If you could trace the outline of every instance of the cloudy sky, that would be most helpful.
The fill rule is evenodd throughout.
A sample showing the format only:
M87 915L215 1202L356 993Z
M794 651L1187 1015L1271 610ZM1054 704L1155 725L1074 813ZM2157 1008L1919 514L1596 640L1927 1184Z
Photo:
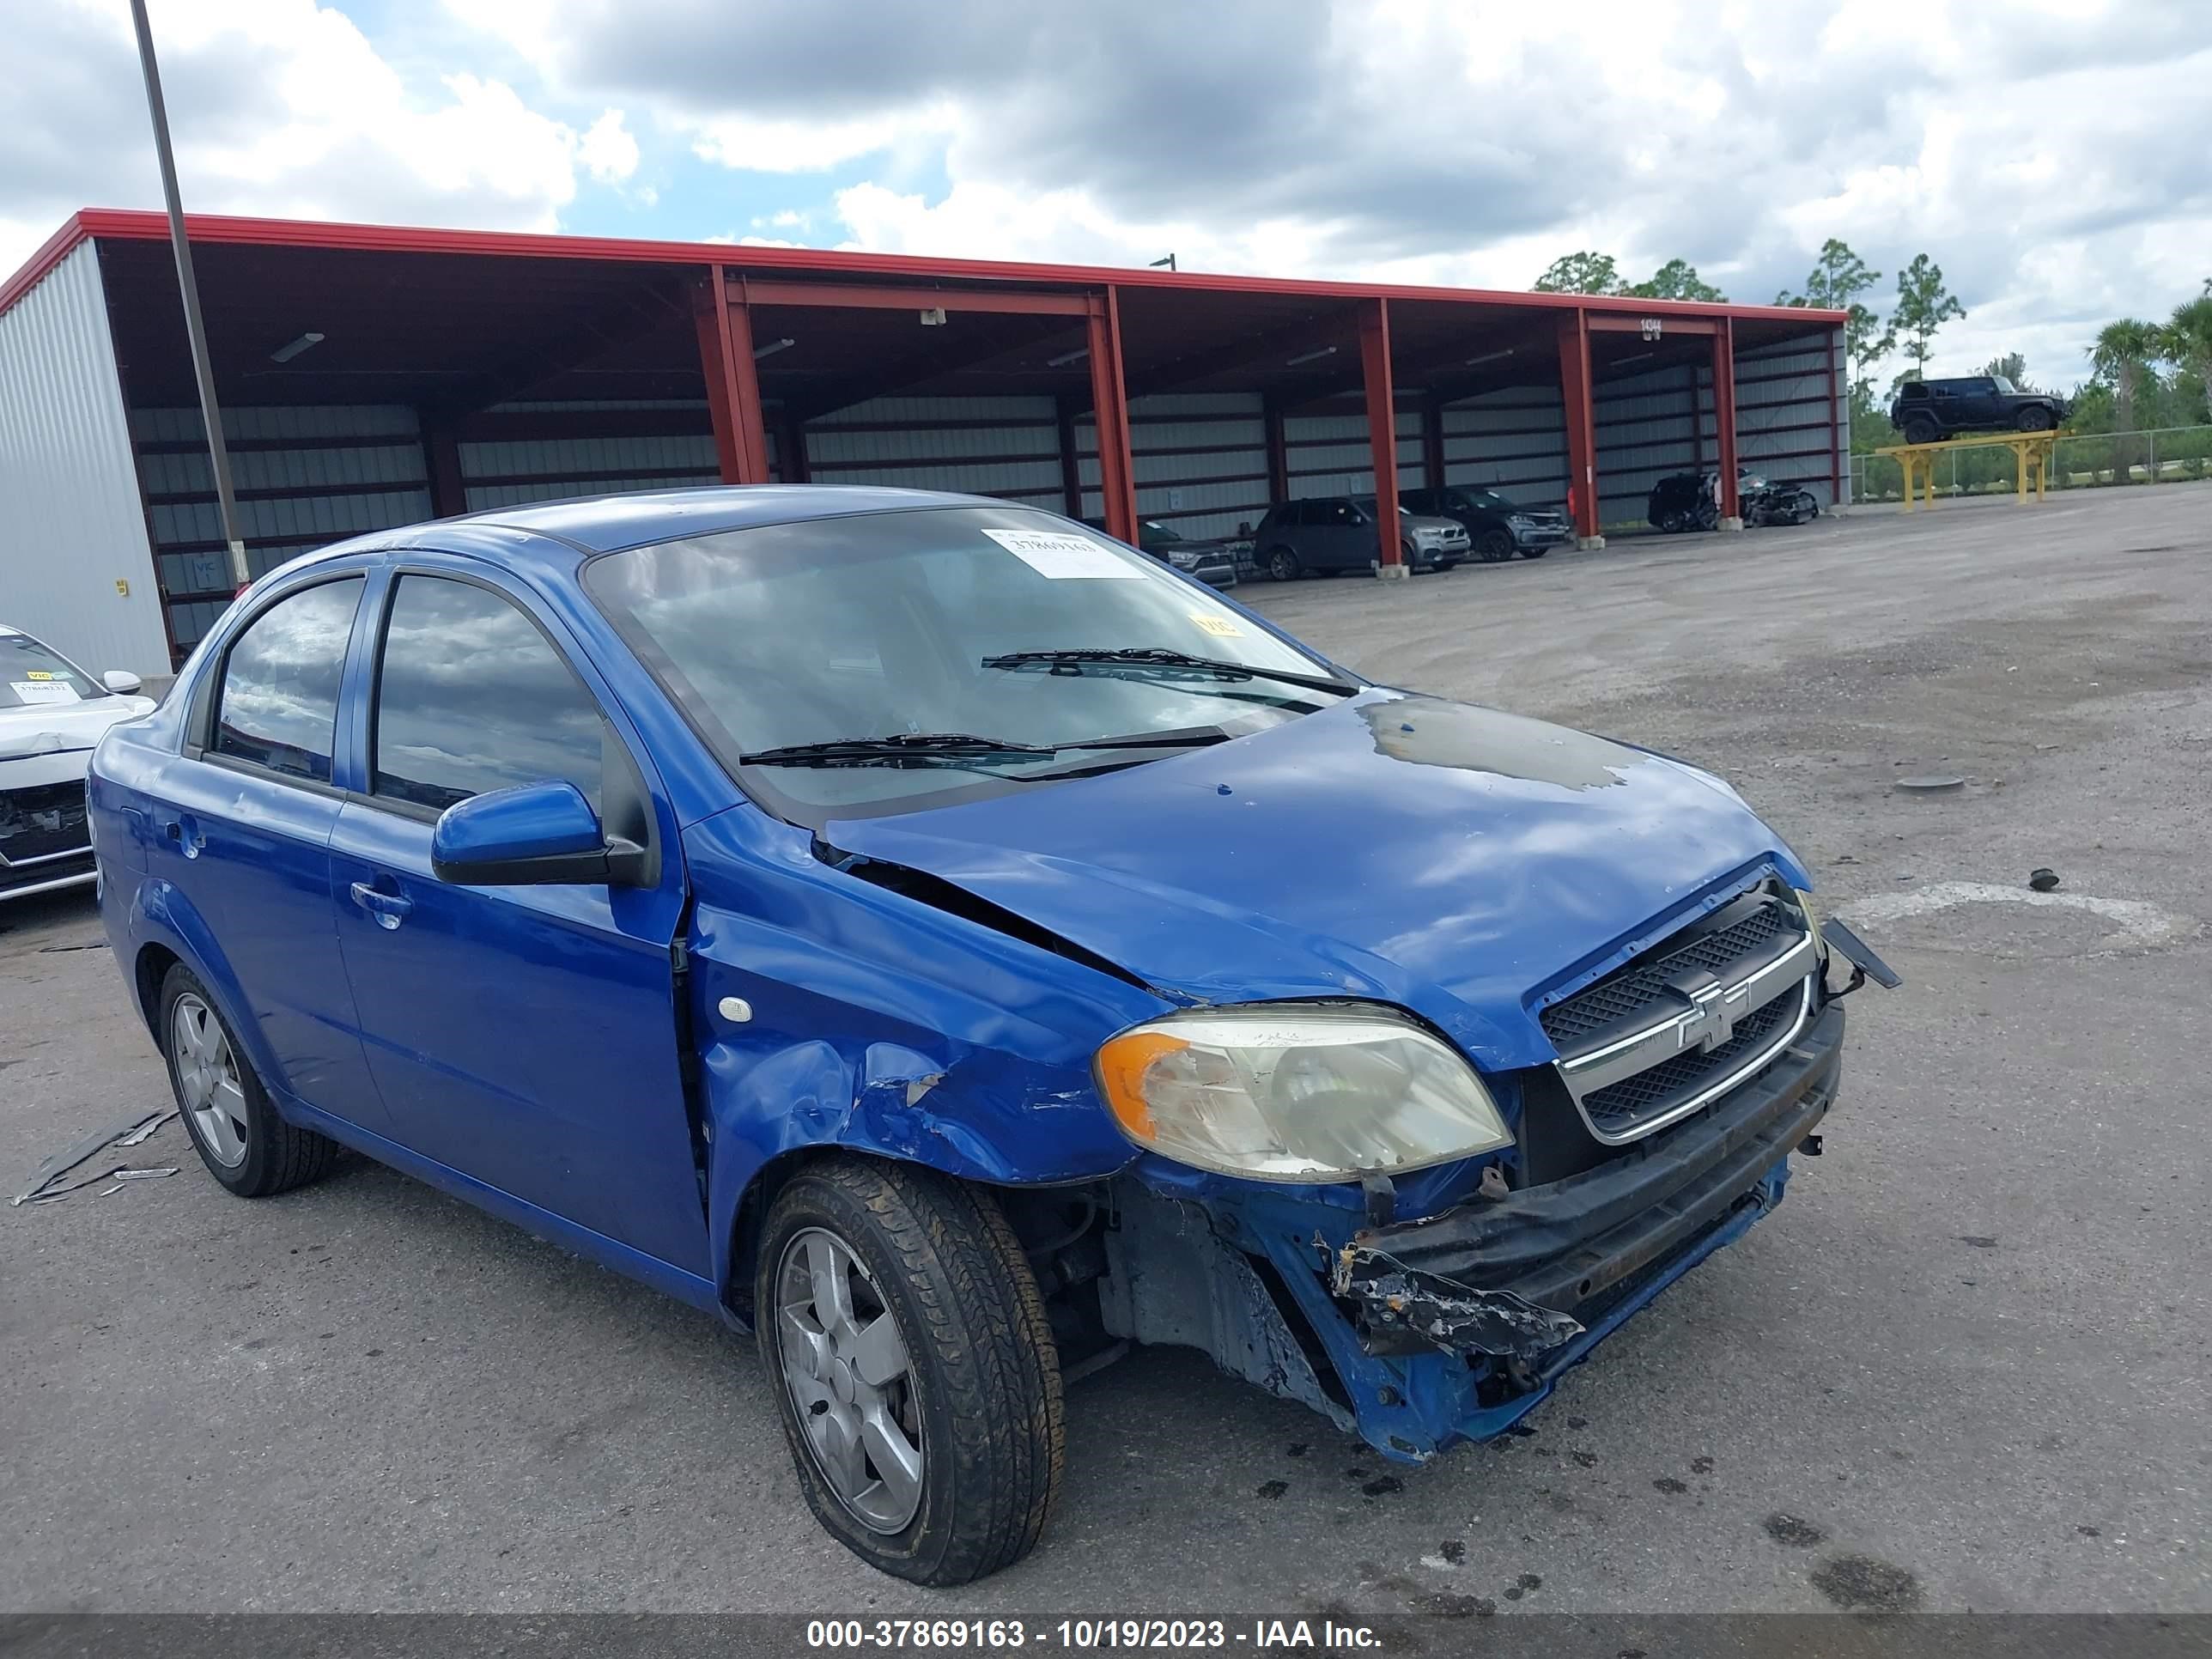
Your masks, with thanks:
M150 0L188 207L215 211L1140 264L1173 250L1185 268L1524 288L1559 252L1609 250L1632 278L1678 255L1737 300L1762 301L1800 283L1826 236L1844 237L1886 276L1925 250L1970 312L1939 340L1939 372L2019 349L2035 379L2070 384L2096 326L2117 314L2163 315L2212 274L2212 24L2207 0L1111 0L1081 7L1004 0ZM124 0L9 0L0 101L0 272L13 268L76 207L160 205Z

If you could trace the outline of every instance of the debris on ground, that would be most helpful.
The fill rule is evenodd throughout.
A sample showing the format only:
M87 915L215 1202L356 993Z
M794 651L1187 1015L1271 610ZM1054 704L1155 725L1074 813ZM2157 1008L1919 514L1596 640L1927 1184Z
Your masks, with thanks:
M54 1199L112 1177L145 1178L145 1171L129 1175L119 1165L93 1177L63 1185L63 1178L102 1152L113 1147L132 1147L142 1144L178 1114L172 1109L138 1112L121 1122L85 1136L40 1163L27 1188L10 1200L11 1207ZM174 1170L161 1170L159 1174L174 1174Z
M2055 890L2060 884L2060 879L2056 872L2048 867L2039 867L2031 872L2027 884L2033 891L2046 892Z
M1964 788L1966 781L1963 776L1949 775L1925 775L1904 777L1896 781L1895 787L1901 791L1917 793L1955 793Z

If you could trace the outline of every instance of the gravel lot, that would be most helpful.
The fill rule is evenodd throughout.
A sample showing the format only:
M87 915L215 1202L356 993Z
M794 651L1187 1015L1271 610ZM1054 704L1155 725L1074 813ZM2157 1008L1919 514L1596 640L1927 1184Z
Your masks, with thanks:
M1224 1378L1194 1353L1142 1352L1072 1391L1066 1502L1035 1557L983 1586L934 1595L872 1575L822 1534L803 1508L752 1351L708 1321L367 1163L276 1201L241 1204L208 1180L173 1123L131 1156L182 1173L0 1216L0 1610L753 1609L847 1613L1400 1613L1494 1601L1505 1611L2212 1609L2206 1378L2212 1376L2212 1137L2202 1085L2212 888L2203 853L2212 744L2212 486L2064 496L2038 510L1978 503L1728 536L1641 542L1394 585L1351 580L1247 588L1242 595L1366 673L1425 690L1495 702L1652 744L1724 772L1778 825L1911 982L1855 1000L1845 1098L1780 1211L1608 1343L1517 1436L1370 1489L1377 1460L1316 1418ZM82 897L0 910L0 1166L12 1194L40 1159L88 1129L166 1101L166 1082ZM1962 775L1962 793L1907 798L1899 775ZM2037 866L2063 878L2050 902L2026 902Z

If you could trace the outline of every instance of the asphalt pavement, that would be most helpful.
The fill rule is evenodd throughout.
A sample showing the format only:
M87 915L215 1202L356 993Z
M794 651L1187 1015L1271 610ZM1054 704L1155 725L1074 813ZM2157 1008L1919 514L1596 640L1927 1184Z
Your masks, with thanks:
M1909 979L1905 990L1854 998L1844 1097L1779 1210L1608 1341L1516 1436L1408 1471L1182 1351L1143 1351L1072 1389L1065 1501L1035 1556L983 1585L934 1594L875 1576L825 1537L805 1510L751 1348L708 1319L364 1161L280 1200L244 1204L208 1179L173 1122L127 1158L181 1172L0 1215L0 1610L769 1610L844 1613L1692 1612L2209 1610L2212 1133L2203 1084L2212 890L2203 852L2212 748L2212 486L2177 485L1716 536L1648 540L1391 584L1346 579L1244 588L1239 596L1376 678L1564 720L1677 753L1730 776ZM83 897L0 908L0 1171L8 1189L85 1130L164 1103L167 1086ZM1908 795L1900 776L1960 776L1954 793Z

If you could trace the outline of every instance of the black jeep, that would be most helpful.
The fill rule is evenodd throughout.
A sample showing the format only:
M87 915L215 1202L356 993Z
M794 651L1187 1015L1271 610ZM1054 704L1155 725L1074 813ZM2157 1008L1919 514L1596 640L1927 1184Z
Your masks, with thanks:
M1968 432L2013 430L2033 432L2055 430L2071 408L2067 401L2051 393L2021 391L2002 375L1911 381L1900 386L1889 411L1892 422L1911 443L1935 442Z

